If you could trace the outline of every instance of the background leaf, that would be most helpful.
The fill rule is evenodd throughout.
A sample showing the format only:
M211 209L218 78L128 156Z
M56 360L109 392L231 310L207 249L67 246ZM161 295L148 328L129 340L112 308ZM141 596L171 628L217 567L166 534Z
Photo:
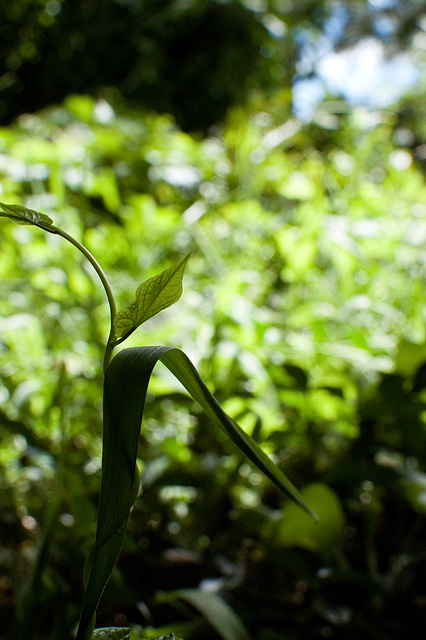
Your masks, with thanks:
M289 503L284 506L279 522L266 522L266 528L271 530L273 539L278 546L291 547L298 547L326 554L332 553L338 546L338 541L343 535L345 524L345 518L339 498L335 492L325 484L320 482L307 485L300 491L306 501L314 505L318 515L319 521L315 522L293 504Z
M229 605L219 596L214 593L205 592L199 589L182 589L161 595L161 600L167 600L179 598L187 602L203 615L211 626L223 640L250 640L250 635L240 619Z

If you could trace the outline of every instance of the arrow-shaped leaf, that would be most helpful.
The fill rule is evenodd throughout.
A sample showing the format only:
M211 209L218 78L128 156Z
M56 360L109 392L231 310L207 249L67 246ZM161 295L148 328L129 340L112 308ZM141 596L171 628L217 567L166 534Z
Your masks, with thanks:
M53 224L53 220L45 214L19 205L13 205L2 203L0 201L0 207L4 212L0 212L0 216L7 217L13 220L15 223L23 225L35 225L45 230L51 231L51 228Z
M126 349L117 354L113 359L106 372L104 387L104 424L102 470L102 480L98 516L96 543L91 555L91 567L76 640L86 640L90 639L91 623L104 588L117 559L122 543L129 511L135 492L135 472L139 435L148 385L154 366L159 360L164 363L217 426L223 429L240 449L279 488L310 513L314 515L304 501L301 495L280 469L275 465L254 440L239 427L221 408L186 355L178 349L159 346Z
M134 302L125 307L116 315L114 323L118 339L129 336L134 330L151 317L178 301L182 294L182 281L185 267L189 259L190 255L189 253L182 261L157 275L140 284L136 291Z

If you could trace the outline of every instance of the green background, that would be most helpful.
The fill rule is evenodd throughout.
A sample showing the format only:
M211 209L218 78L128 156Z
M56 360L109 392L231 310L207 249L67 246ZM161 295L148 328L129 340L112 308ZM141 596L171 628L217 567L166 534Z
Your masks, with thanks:
M143 487L131 515L121 557L99 608L99 626L130 624L137 639L173 632L187 639L226 637L226 624L213 628L205 605L178 591L207 586L226 600L254 640L313 638L420 638L425 618L425 308L426 221L424 76L398 103L378 108L348 104L342 96L326 95L308 123L295 116L291 83L316 72L299 66L308 45L318 47L335 11L335 4L300 2L52 2L1 2L0 55L0 199L42 211L91 250L108 274L121 307L132 301L137 285L194 251L185 273L183 298L130 337L128 346L164 344L184 349L224 408L275 459L322 518L316 527L251 467L163 369L158 368L150 388L138 454ZM103 350L109 329L107 303L90 267L60 238L2 219L0 237L0 638L14 638L25 627L25 639L73 638L83 594L82 568L94 538L101 463ZM347 22L335 45L337 49L379 35L378 19L393 18L395 29L382 40L390 55L403 50L420 66L424 61L424 6L418 1L392 5L347 1ZM34 600L30 624L27 591Z

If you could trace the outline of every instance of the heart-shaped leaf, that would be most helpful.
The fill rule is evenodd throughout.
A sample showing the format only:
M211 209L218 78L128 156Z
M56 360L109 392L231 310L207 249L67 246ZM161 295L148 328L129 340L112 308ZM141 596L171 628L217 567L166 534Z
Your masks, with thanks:
M119 339L127 337L144 322L164 309L178 301L182 294L182 281L185 268L191 254L188 254L182 261L168 268L159 274L151 278L139 285L136 291L134 302L123 308L116 316L114 322L117 338Z

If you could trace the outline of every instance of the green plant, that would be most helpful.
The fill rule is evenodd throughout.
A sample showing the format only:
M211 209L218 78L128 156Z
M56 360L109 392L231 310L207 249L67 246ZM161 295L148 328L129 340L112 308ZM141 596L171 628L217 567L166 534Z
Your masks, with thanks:
M113 358L113 352L145 321L177 301L181 296L183 275L189 256L139 285L133 301L117 313L115 300L109 281L100 265L89 251L77 240L55 225L47 215L21 206L0 203L1 215L19 224L36 226L47 232L59 235L78 249L92 265L100 279L107 297L110 313L110 330L104 355L103 436L102 478L98 512L96 540L85 566L85 582L86 588L76 640L90 640L94 628L96 609L121 548L130 510L139 489L139 476L136 461L137 449L147 390L152 371L158 361L162 362L200 405L211 420L225 431L239 448L277 487L315 517L299 492L249 435L245 433L221 408L186 355L179 349L162 346L146 346L122 350ZM129 630L118 631L111 629L111 634L104 637L124 638Z

